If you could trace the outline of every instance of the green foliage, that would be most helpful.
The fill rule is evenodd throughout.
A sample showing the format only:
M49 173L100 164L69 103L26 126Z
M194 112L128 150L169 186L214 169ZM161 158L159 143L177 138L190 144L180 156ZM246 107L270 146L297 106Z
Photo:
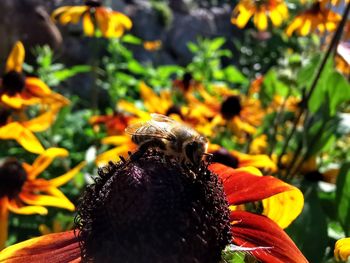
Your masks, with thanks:
M51 50L49 46L44 46L42 47L37 47L34 52L37 59L38 69L36 73L42 81L43 80L49 87L58 86L62 82L80 73L86 73L91 71L91 67L87 65L77 65L70 68L66 68L63 64L54 62L54 54L52 50Z
M336 204L339 221L342 226L346 236L350 236L350 163L344 163L340 170L338 177L337 183L336 200Z

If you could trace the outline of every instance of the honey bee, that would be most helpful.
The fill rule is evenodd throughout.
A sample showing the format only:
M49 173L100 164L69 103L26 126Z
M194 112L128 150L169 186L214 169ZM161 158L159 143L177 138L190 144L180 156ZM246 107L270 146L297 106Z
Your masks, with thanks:
M126 128L126 133L132 135L132 141L139 146L139 151L144 152L150 148L157 148L165 153L178 159L182 162L197 167L200 163L207 150L208 142L206 138L190 127L174 120L164 115L158 114L151 114L151 119L150 121L133 124Z

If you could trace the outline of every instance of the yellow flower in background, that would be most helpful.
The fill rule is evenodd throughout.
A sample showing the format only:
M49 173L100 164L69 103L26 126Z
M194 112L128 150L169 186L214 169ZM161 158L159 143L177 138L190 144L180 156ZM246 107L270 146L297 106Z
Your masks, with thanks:
M265 114L258 99L252 98L239 94L235 91L227 89L215 88L214 86L214 94L209 94L205 89L198 89L201 100L194 96L189 97L189 109L188 118L196 118L201 121L194 127L200 132L209 137L213 135L218 127L225 127L232 131L239 137L243 137L247 134L253 134L256 132L256 128L260 125Z
M341 16L331 10L322 7L321 2L317 1L311 6L311 8L303 12L295 17L290 25L287 27L286 32L287 35L290 36L295 32L301 36L305 36L309 34L318 32L322 34L326 31L331 32L335 30L338 24L341 19Z
M337 261L347 261L347 260L350 256L350 238L342 238L336 242L334 251L334 255Z
M39 140L38 140L34 134L34 132L41 132L47 130L52 124L55 120L58 112L60 108L59 106L50 108L47 111L36 117L31 119L17 120L20 118L14 113L18 113L7 107L2 106L0 109L0 140L15 140L25 149L30 152L34 153L39 154L45 151Z
M126 30L130 30L132 26L132 22L129 17L119 12L114 11L109 8L102 6L101 2L97 0L86 0L84 6L64 6L57 9L53 12L51 16L54 21L58 21L60 24L65 25L71 23L76 24L82 19L84 34L91 37L95 35L97 29L101 31L103 37L110 38L118 38L122 36Z
M38 214L45 215L49 212L45 206L50 206L67 209L71 211L75 209L74 204L57 188L65 184L75 176L85 164L84 161L71 170L61 176L48 180L38 177L51 163L55 158L68 156L68 152L64 149L60 148L49 148L37 158L32 165L25 163L21 163L15 159L6 159L0 166L0 248L2 248L7 238L8 216L9 212L25 215Z
M42 81L38 78L34 77L26 77L23 73L22 68L25 56L25 50L23 44L20 42L16 42L7 60L5 72L1 78L0 89L0 103L15 109L22 109L26 106L31 105L44 103L55 104L63 106L68 104L69 102L66 98L56 93L51 91L49 87Z
M288 18L288 9L286 3L282 0L265 0L261 1L255 0L241 0L234 9L232 14L231 21L234 25L240 28L244 28L252 16L255 27L260 31L264 31L268 29L268 19L270 19L273 26L278 27Z

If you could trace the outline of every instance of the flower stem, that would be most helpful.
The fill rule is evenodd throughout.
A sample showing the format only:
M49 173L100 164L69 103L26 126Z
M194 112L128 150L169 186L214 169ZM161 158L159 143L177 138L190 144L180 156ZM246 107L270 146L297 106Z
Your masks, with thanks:
M295 132L297 128L299 121L304 113L308 106L308 102L314 91L317 85L322 73L328 59L332 51L336 48L337 40L340 38L348 17L350 10L350 1L346 7L343 14L342 19L338 26L336 31L333 36L331 41L321 62L316 72L316 74L311 85L308 93L303 97L300 110L298 114L293 123L293 126L291 131L287 137L283 146L282 151L278 157L278 166L280 166L282 158L286 151L289 145L289 143Z

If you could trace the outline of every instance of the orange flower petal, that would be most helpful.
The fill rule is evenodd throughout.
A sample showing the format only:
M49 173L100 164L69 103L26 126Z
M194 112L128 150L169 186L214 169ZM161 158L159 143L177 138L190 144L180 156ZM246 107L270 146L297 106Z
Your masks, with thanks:
M49 180L50 185L53 186L58 187L66 183L72 179L86 164L85 160L75 167L66 173L60 176L53 179Z
M39 206L49 206L67 209L67 210L74 211L75 207L66 197L58 197L47 195L41 195L26 193L20 193L19 196L22 201L30 205Z
M47 130L54 122L56 118L58 112L58 108L56 111L56 109L54 110L50 110L44 113L39 116L28 121L22 123L22 125L28 129L33 132L41 132Z
M308 262L306 259L286 233L275 223L273 221L266 217L243 211L232 211L230 220L233 222L231 229L233 236L233 243L240 246L250 248L257 248L253 250L249 252L260 261L272 263L301 263Z
M11 96L7 95L9 94L5 94L1 95L1 99L0 101L10 107L16 109L20 109L24 106L34 105L40 103L40 99L35 97L31 97L25 96L24 97L22 93Z
M48 211L45 207L39 206L25 206L19 207L17 203L13 200L12 200L8 202L8 210L14 213L24 215L29 215L36 214L45 215L49 212Z
M215 173L223 180L224 188L228 201L230 205L236 205L250 202L259 201L269 197L289 190L294 189L291 185L287 184L282 181L271 176L258 176L248 172L244 169L234 169L218 163L215 163L209 166L210 170Z
M51 94L52 92L51 90L43 81L38 78L34 77L27 77L25 81L25 88L32 94L38 97L43 97Z
M17 41L12 49L12 50L7 60L6 65L6 72L13 71L21 72L22 70L22 66L24 61L25 55L25 50L23 44L19 41Z
M44 152L45 151L43 147L39 141L32 132L28 129L22 126L19 122L13 122L1 127L0 128L0 139L7 140L12 139L17 141L22 147L30 152L39 154Z
M69 155L68 151L62 148L49 148L38 157L34 162L31 167L30 171L26 171L28 172L28 178L32 180L33 179L43 171L50 165L54 158L59 157L65 157Z
M31 239L14 245L7 248L0 252L0 262L15 263L42 262L58 263L65 262L80 262L80 249L78 240L75 235L73 231L66 231L68 232L56 233L47 235Z
M7 205L8 201L7 197L2 197L4 198L0 198L0 250L4 248L8 235L8 209Z

